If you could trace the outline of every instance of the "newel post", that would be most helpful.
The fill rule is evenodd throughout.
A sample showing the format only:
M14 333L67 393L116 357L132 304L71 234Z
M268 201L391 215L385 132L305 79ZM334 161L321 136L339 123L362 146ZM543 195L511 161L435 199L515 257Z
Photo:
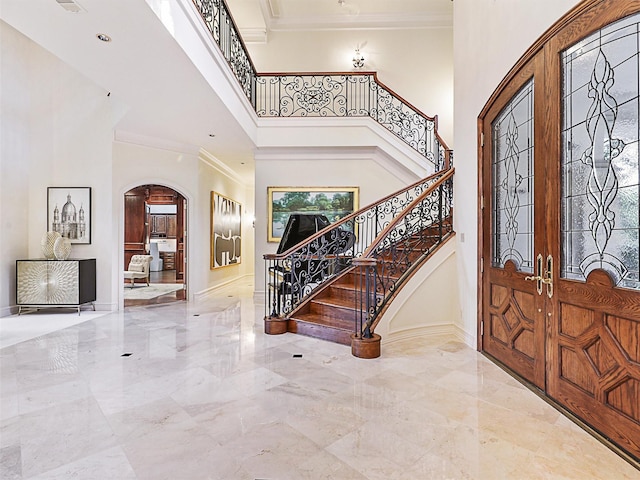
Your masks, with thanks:
M355 331L351 336L351 345L352 355L359 358L371 359L380 357L380 348L381 336L370 331L369 316L375 307L376 297L376 278L375 274L377 261L375 258L353 258L352 265L356 267L355 273L356 277L354 282L356 303L355 307Z
M265 304L266 314L264 318L264 330L266 334L273 335L279 335L287 332L288 320L282 316L282 281L279 277L278 273L282 271L282 267L278 265L278 261L276 256L272 254L265 254L263 257L265 261Z

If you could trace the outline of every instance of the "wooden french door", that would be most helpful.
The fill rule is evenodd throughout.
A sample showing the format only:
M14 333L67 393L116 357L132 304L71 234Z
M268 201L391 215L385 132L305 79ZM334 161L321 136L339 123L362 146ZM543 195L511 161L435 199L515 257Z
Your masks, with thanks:
M620 0L586 0L558 22L516 66L490 100L480 116L481 146L481 273L480 348L537 387L640 461L640 12L640 2Z
M482 257L483 280L486 284L483 301L483 349L541 389L545 386L545 322L546 298L538 293L530 278L536 274L540 257L535 256L545 250L544 236L538 234L544 226L544 174L542 156L543 129L534 122L542 113L539 109L542 104L536 100L544 95L544 58L541 52L520 69L520 73L500 94L489 110L483 126L482 136L487 160L486 173L483 177L483 212L490 228L486 229L485 251Z

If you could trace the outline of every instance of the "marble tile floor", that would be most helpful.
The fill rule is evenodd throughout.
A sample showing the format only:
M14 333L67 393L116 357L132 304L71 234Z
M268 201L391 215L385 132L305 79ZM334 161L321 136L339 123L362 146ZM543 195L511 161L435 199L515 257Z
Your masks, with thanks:
M66 308L52 308L42 309L37 311L33 310L17 315L18 314L0 318L0 349L35 338L79 324L90 320L94 320L100 317L108 314L108 312L100 311L87 311L84 306L79 316L76 309Z
M383 345L381 359L363 360L352 357L348 347L291 334L266 336L262 327L263 306L253 301L252 287L244 281L195 304L185 302L129 308L55 331L0 349L0 477L4 479L111 479L190 480L205 479L338 480L391 479L639 479L640 472L478 353L453 338L426 338Z

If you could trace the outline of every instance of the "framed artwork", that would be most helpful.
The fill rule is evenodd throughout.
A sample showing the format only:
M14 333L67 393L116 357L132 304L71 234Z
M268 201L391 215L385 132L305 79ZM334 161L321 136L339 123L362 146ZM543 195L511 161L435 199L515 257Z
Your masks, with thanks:
M359 187L267 187L268 221L268 242L279 242L290 215L294 213L302 213L323 214L333 223L350 214L358 209L359 193Z
M91 244L91 187L48 187L47 192L47 231L51 231L58 232L62 236L70 239L72 244Z
M237 202L212 191L211 194L211 259L210 268L213 269L233 265L241 264L241 205Z

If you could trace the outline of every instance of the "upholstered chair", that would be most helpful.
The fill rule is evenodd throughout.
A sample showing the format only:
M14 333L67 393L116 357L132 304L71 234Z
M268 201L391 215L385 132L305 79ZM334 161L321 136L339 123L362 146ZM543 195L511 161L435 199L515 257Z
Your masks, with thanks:
M153 257L150 255L133 255L130 261L128 268L124 273L124 278L130 280L131 288L133 288L136 279L144 279L149 287L149 281L150 263Z

